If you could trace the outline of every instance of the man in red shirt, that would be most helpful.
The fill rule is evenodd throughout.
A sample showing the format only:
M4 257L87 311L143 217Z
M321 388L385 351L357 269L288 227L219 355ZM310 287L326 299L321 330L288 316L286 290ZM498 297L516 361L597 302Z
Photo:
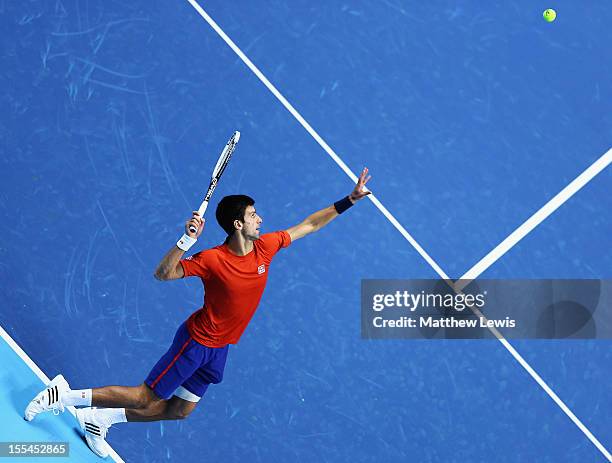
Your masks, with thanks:
M24 417L30 422L38 413L52 410L56 413L63 412L65 406L84 406L88 408L78 409L76 415L89 446L99 456L106 457L110 451L104 437L112 424L129 421L149 421L183 419L192 412L210 384L221 383L229 346L238 342L257 308L266 284L269 266L275 254L292 242L320 229L359 200L371 193L364 188L370 177L365 167L352 193L336 203L309 216L301 223L286 230L260 235L261 218L256 211L253 198L243 195L227 196L219 202L216 212L217 220L228 236L223 244L183 259L184 253L196 242L204 227L204 219L195 212L185 226L185 234L163 258L154 274L158 280L172 280L190 276L199 276L205 287L204 305L180 326L169 349L154 366L143 384L135 387L109 386L94 389L72 390L62 375L58 375L27 406ZM197 231L191 233L190 225Z

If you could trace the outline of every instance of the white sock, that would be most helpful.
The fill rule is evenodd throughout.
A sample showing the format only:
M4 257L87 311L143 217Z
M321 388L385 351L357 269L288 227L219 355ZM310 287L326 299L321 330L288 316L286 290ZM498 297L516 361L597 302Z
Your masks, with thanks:
M109 427L114 424L118 423L127 422L125 408L100 408L95 410L96 418L100 420L103 424Z
M91 406L92 398L92 389L86 389L82 390L71 390L67 392L63 395L63 401L64 405L73 406Z

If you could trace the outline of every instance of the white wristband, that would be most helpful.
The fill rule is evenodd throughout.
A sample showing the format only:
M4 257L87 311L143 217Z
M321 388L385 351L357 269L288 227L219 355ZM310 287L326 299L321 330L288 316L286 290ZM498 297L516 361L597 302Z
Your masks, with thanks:
M197 241L197 239L191 237L186 234L182 234L184 235L177 241L176 246L180 249L184 251L188 251Z

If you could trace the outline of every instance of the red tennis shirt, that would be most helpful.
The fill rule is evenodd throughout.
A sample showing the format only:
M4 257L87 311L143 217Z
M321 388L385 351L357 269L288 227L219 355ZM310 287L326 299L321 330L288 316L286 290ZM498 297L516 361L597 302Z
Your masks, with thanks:
M186 276L199 276L205 287L204 306L189 317L187 327L190 334L197 342L209 347L219 347L237 343L252 317L259 303L267 282L268 268L274 256L280 249L288 246L292 241L286 230L261 235L259 239L253 242L253 250L245 256L238 256L232 253L225 244L200 252L180 261Z

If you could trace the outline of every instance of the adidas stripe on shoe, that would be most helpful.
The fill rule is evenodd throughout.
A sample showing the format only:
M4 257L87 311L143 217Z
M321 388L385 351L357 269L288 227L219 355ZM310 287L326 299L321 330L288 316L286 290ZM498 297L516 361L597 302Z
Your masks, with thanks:
M26 408L24 414L24 419L31 422L39 413L53 411L54 415L58 415L64 411L65 407L62 397L65 393L70 390L68 383L61 374L55 377L47 386L44 390L37 394L30 402Z

